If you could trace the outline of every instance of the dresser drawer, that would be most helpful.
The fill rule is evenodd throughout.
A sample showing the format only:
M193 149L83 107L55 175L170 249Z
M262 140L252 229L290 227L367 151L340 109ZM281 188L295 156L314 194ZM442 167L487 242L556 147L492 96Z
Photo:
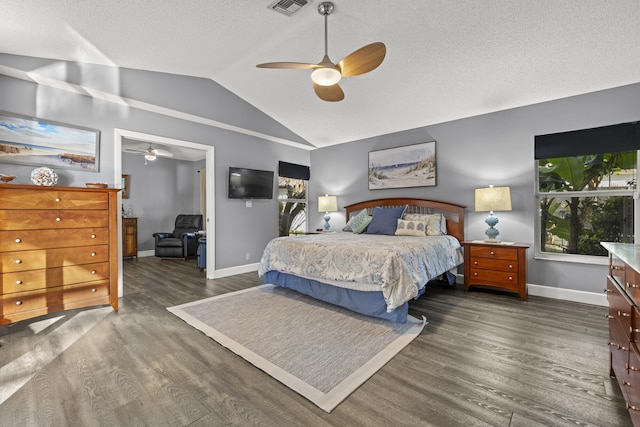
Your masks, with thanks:
M625 290L634 303L640 305L640 275L634 270L628 266L626 266L624 274L625 280L619 283L624 284Z
M616 319L612 318L609 321L609 339L608 343L611 354L611 366L621 386L624 382L628 380L628 370L630 346L626 333L621 324Z
M634 304L626 294L619 286L611 276L608 276L607 285L607 297L609 304L609 317L618 321L622 327L628 339L631 331L631 321L634 310Z
M102 210L17 210L0 210L0 227L4 230L24 230L47 229L77 228L96 227L108 227L109 223L108 211Z
M0 273L32 270L56 267L61 267L73 265L95 263L108 261L109 251L109 246L105 245L98 246L90 246L70 248L52 249L47 249L26 251L4 252L0 253Z
M10 295L0 296L0 315L7 315L35 310L47 307L51 307L101 297L109 296L109 284L108 280L101 281L88 284L83 283L75 285L55 288L46 290L16 293Z
M617 257L611 253L609 261L609 271L611 276L615 278L620 285L624 285L626 280L625 273L628 268L624 262Z
M501 247L497 244L496 247L482 246L471 246L468 248L470 251L470 256L473 258L477 257L498 259L505 260L510 260L514 261L518 260L518 253L511 248L507 247Z
M0 274L0 293L5 294L47 288L56 287L64 285L106 279L109 277L109 262L99 263L35 270L24 271Z
M622 392L625 393L628 406L633 416L633 412L640 412L640 355L636 346L632 345L629 352L629 361L627 367L627 375L621 385Z
M484 269L500 271L507 271L518 272L518 263L513 261L500 259L480 258L471 258L471 266L472 270L477 269Z
M30 189L12 189L0 189L0 205L5 209L40 209L44 210L59 209L91 209L106 210L109 206L108 194L104 193L88 191L70 191L50 189L49 191L37 191Z
M479 284L498 285L511 289L518 286L518 275L509 272L486 270L470 268L469 285Z
M108 244L109 240L109 228L90 228L72 229L59 229L39 230L35 232L31 230L0 231L0 251L22 251L38 249L78 247L83 246Z

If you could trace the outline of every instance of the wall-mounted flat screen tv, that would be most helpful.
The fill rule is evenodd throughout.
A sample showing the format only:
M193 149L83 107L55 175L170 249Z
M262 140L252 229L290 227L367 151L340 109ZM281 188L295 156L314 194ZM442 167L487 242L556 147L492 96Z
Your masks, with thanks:
M274 171L268 171L251 169L234 167L230 167L228 181L228 197L231 199L273 199L273 194Z

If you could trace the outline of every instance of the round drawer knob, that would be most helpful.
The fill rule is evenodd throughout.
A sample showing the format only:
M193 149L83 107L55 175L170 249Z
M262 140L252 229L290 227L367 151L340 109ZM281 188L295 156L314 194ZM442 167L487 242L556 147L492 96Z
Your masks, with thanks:
M478 262L476 261L474 261L474 265L478 265Z
M508 280L512 281L513 279L514 278L510 276L508 279Z
M495 255L495 252L493 251L490 252L491 255Z
M96 252L92 252L91 255L93 257L97 256L96 255Z
M23 281L19 280L18 281L17 279L16 284L19 285L23 284Z
M511 269L513 269L513 265L510 264L509 267Z
M21 243L21 239L20 238L16 238L18 239L15 239L16 244L17 243Z
M59 218L58 216L56 219L57 222L60 222L61 220L60 216Z
M97 291L96 288L92 288L91 291L91 292L95 293Z
M16 305L22 305L22 301L16 301Z
M95 233L94 235L93 233L91 236L92 239L95 239L96 237Z
M94 275L98 272L96 270L92 270L91 273L93 275Z
M56 198L55 201L55 202L59 202L62 200L60 198Z
M474 276L478 276L478 273L474 273Z
M17 264L21 264L22 262L22 260L18 259L14 262Z

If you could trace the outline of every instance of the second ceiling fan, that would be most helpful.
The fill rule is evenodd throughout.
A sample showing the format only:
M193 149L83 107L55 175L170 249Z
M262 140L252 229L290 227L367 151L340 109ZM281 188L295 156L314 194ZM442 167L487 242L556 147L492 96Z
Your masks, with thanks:
M335 64L328 58L328 37L327 22L328 16L333 10L334 6L332 2L323 2L318 7L318 12L324 16L325 36L325 53L320 63L315 64L294 62L276 62L257 64L257 68L294 69L313 69L311 75L314 85L314 90L317 96L323 100L332 102L344 100L344 93L338 83L342 77L356 76L367 73L377 68L382 62L386 54L386 48L383 42L375 42L367 45L351 53Z

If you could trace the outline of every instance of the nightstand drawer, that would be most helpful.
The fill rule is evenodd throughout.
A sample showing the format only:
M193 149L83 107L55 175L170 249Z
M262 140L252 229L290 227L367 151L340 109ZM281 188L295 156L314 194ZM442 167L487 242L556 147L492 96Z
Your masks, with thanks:
M485 258L471 258L471 269L481 269L501 271L507 271L518 272L518 263L510 260L493 259Z
M519 258L517 252L506 246L502 247L498 245L488 246L470 246L469 248L471 257L478 257L499 259L506 260L511 260L515 261Z
M471 277L469 279L469 284L502 284L518 286L518 275L508 272L488 270L477 269L471 268L470 273Z

